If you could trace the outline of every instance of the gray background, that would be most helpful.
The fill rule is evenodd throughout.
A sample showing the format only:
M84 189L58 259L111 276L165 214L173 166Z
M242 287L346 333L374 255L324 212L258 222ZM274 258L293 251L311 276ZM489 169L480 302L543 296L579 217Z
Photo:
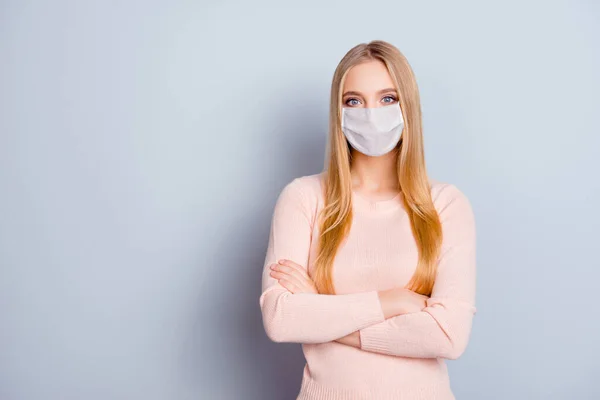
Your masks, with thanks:
M380 38L397 45L413 65L421 90L428 169L432 178L456 184L470 197L478 222L478 310L469 347L460 360L447 362L457 399L600 399L600 328L598 308L599 157L600 9L597 1L416 2L412 1L307 1L288 5L281 2L120 1L1 1L0 7L0 399L295 399L304 362L299 344L271 344L263 330L258 303L261 273L273 205L282 186L295 177L322 171L325 145L329 89L334 68L347 50L358 43Z

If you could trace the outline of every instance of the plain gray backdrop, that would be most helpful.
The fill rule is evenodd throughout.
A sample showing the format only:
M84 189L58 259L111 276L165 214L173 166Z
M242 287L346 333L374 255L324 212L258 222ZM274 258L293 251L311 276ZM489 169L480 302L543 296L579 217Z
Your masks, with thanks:
M274 344L264 334L259 306L261 276L273 206L281 188L295 177L320 172L323 168L331 77L340 58L354 45L376 39L388 40L404 53L414 69L421 92L428 171L432 178L455 184L471 199L478 225L477 312L468 349L460 359L448 362L456 399L600 399L599 233L600 69L600 6L595 1L305 1L301 2L253 1L4 1L0 4L0 400L142 399L296 399L304 361L299 344Z

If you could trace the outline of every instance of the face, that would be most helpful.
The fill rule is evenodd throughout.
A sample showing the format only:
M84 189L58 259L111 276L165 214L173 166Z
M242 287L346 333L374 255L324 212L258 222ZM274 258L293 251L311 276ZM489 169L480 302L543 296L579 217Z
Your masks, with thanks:
M384 63L378 60L374 60L359 64L352 67L347 73L342 93L342 107L347 107L374 108L397 103L399 98L391 77Z

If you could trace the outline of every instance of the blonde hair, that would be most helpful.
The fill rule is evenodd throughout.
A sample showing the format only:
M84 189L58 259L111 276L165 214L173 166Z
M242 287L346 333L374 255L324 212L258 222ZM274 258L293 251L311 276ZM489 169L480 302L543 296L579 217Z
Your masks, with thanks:
M396 47L384 41L377 40L360 44L348 51L335 70L331 88L329 127L324 176L324 207L319 216L320 233L318 254L315 263L313 279L320 294L334 294L335 290L332 278L333 261L340 244L349 232L352 221L352 185L350 171L351 163L350 148L341 129L342 92L345 78L350 68L365 61L380 60L385 64L397 90L405 124L401 139L397 147L397 169L403 202L408 214L412 230L419 252L419 260L414 275L405 287L423 295L430 295L433 287L437 270L437 259L441 248L442 234L441 223L431 197L429 181L426 171L422 130L422 120L419 91L414 74L406 58Z

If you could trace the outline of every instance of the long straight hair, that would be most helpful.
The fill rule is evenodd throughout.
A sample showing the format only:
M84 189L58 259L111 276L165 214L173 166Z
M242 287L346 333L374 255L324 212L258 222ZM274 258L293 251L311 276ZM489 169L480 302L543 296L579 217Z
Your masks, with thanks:
M333 262L338 249L350 230L353 216L352 205L351 158L351 149L341 129L342 90L347 73L353 66L367 61L380 60L385 64L397 90L405 124L401 139L394 151L398 154L396 165L398 173L399 185L403 194L402 198L409 217L412 233L418 247L419 259L415 272L405 287L420 294L431 295L437 268L437 259L441 250L442 236L441 222L432 200L429 181L426 171L422 130L422 120L419 91L413 71L404 55L394 46L384 41L376 40L367 43L362 43L349 50L341 60L334 73L331 89L329 127L325 164L324 185L324 206L319 215L320 238L313 279L320 294L336 294L332 277Z

